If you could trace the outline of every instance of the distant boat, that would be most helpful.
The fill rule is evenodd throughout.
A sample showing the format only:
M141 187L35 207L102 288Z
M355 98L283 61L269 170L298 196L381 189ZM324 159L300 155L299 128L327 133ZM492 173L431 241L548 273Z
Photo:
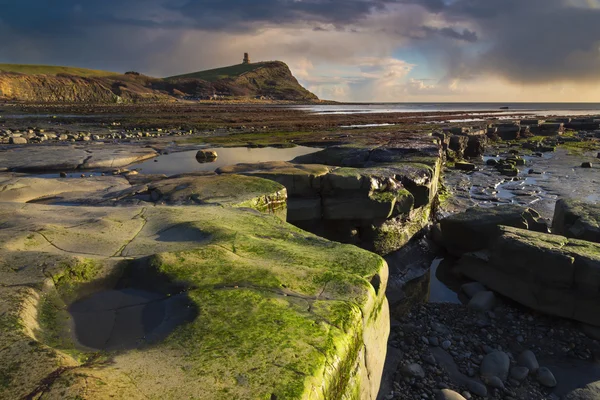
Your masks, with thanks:
M508 106L504 106L499 108L502 110L507 110L510 108Z

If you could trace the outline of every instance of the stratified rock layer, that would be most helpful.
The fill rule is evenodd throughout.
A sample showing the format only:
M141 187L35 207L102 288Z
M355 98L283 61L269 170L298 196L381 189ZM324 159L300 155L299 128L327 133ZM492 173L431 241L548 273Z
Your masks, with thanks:
M457 266L459 271L470 278L482 283L493 290L533 309L549 314L573 319L600 327L600 315L596 312L600 301L600 245L575 239L501 226L499 236L492 242L488 250L463 256Z
M293 163L275 162L252 164L241 164L217 169L220 174L244 174L273 180L285 186L288 192L288 222L331 240L354 244L382 255L388 254L400 248L428 224L430 213L436 198L441 164L440 147L431 136L421 136L409 140L378 147L361 147L341 146L331 147L319 152L296 158Z

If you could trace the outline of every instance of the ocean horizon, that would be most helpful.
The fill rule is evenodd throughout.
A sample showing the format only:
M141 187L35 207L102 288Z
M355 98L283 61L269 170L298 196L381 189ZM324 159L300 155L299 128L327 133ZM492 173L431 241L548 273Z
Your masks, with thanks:
M539 102L535 103L485 102L407 102L381 103L374 102L370 103L349 103L295 106L295 108L319 114L348 114L371 113L423 113L446 112L462 112L469 113L476 112L499 115L512 115L517 114L547 116L582 115L591 115L600 114L600 103L573 103Z

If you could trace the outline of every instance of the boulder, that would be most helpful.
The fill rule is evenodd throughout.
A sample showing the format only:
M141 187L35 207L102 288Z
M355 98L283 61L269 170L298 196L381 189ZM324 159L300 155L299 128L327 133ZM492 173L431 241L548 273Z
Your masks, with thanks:
M552 226L553 233L571 238L573 238L600 243L600 205L581 202L576 200L566 199L561 199L556 203Z
M484 136L470 136L468 141L467 146L464 152L464 156L470 158L480 157L484 155L488 141L488 139Z
M450 137L449 146L448 146L450 150L452 150L457 153L460 157L464 156L468 145L469 139L469 137L465 136L460 136L456 135Z
M507 354L499 351L496 351L486 355L483 359L480 366L480 373L482 377L487 378L494 377L498 377L501 381L505 381L508 377L510 365L510 360Z
M218 157L218 155L216 151L212 150L199 150L196 155L196 160L201 163L211 162L215 161Z
M546 224L540 219L540 215L534 210L520 207L515 205L504 205L492 208L483 208L477 207L471 208L462 213L455 214L442 220L440 224L442 232L443 245L450 253L460 255L467 252L472 252L486 248L500 233L499 226L508 226L539 231L547 230Z
M480 282L490 289L535 310L557 316L569 318L595 326L600 326L600 316L596 311L600 296L600 244L508 227L501 227L501 233L489 246L487 250L465 255L457 263L457 270L469 278Z

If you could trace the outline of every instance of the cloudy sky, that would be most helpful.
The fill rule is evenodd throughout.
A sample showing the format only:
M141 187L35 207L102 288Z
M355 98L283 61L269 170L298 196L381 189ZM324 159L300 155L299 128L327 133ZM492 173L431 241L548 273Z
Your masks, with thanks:
M411 101L415 102L496 101L508 102L521 101L600 101L600 0L52 0L0 0L0 63L28 63L76 66L117 71L135 70L154 76L166 76L240 63L244 52L249 52L253 61L279 60L286 61L302 84L322 98L349 101Z

